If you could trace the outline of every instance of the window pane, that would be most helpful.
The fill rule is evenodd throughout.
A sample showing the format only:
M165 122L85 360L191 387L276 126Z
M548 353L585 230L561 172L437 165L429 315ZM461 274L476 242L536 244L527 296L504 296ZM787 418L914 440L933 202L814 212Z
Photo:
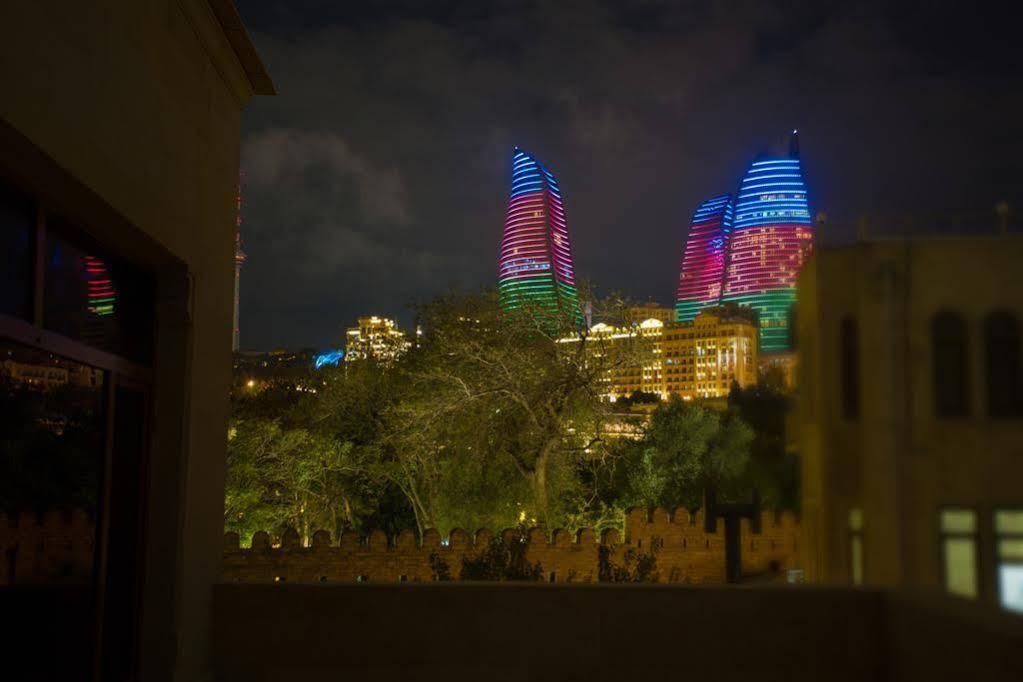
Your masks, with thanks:
M863 583L863 556L862 539L858 534L851 537L850 551L851 569L852 584L859 585Z
M998 554L1001 559L1012 559L1023 560L1023 538L1017 539L1003 539L998 542Z
M861 509L855 508L857 509L850 509L848 519L849 529L855 531L862 530L863 522L862 513Z
M947 312L938 313L932 320L932 350L935 408L937 417L967 416L969 411L968 392L968 361L966 324L958 314Z
M73 680L90 679L95 616L93 595L97 508L104 448L104 374L94 368L37 350L0 339L0 512L8 517L0 520L0 596L6 608L2 618L18 625L14 639L5 642L14 656L7 661L7 666L31 665L37 679ZM47 654L40 641L60 642L59 649Z
M152 279L134 267L81 244L75 239L73 230L56 220L48 222L44 304L44 326L73 339L138 362L147 363L152 359L154 286Z
M997 533L1018 533L1023 534L1023 510L1000 510L995 513L995 528Z
M856 320L846 317L841 320L840 327L840 355L841 377L841 392L843 416L848 419L854 419L859 417L860 409L859 358L858 334Z
M1023 613L1023 565L1001 564L999 568L999 579L1000 599L1003 607L1012 611Z
M31 289L32 277L30 240L34 231L35 212L33 203L29 197L3 182L0 182L0 313L19 317L28 320L31 316Z
M103 451L103 373L97 369L0 339L0 434L0 511L20 520L15 534L38 534L38 542L18 543L17 555L7 568L7 582L87 582L92 570L91 554ZM31 520L38 514L40 522Z
M965 509L947 509L941 511L941 531L948 533L974 533L976 530L976 511Z
M977 592L977 577L976 573L975 544L974 540L965 538L945 538L944 543L944 556L946 589L951 593L969 597L975 597Z
M1020 344L1018 326L1015 316L1011 313L1002 311L988 315L984 320L985 361L987 392L988 414L993 417L1006 417L1019 416L1023 410L1023 395L1021 389Z

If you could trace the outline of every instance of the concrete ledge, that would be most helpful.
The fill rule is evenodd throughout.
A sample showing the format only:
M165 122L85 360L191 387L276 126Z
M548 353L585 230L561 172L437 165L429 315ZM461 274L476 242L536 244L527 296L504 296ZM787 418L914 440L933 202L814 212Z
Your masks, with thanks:
M856 681L885 679L887 667L886 596L879 591L806 588L757 588L591 585L426 583L399 585L217 585L214 592L214 664L218 679L274 680L508 679L523 680L548 679L625 680L629 679L798 680Z

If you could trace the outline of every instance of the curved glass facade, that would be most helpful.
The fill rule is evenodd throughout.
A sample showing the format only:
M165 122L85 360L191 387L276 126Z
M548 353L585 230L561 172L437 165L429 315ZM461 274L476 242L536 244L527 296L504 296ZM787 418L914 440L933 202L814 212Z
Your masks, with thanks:
M533 305L552 312L562 311L581 321L574 275L574 266L560 188L554 174L534 157L520 149L515 148L512 162L512 182L500 252L498 282L501 305L507 310Z
M675 313L676 320L682 322L693 321L702 308L719 303L721 296L728 244L733 218L733 208L730 194L724 194L709 199L702 203L693 215L683 253L678 291L676 296Z
M731 234L722 300L752 307L759 313L760 352L783 352L791 349L790 332L791 312L796 300L796 278L812 249L813 234L811 212L794 135L789 154L757 159L752 163L742 181L735 204L733 229Z

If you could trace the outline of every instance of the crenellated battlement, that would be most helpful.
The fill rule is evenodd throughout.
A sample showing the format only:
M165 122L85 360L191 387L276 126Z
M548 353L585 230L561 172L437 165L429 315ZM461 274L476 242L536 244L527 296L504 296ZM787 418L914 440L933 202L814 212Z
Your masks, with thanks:
M573 532L562 528L549 533L540 528L502 530L499 534L483 528L472 534L456 527L444 539L436 529L429 529L421 536L407 529L392 537L377 529L365 535L347 531L335 540L327 530L316 530L305 547L297 531L288 528L275 544L265 530L255 533L249 547L241 547L237 533L225 533L223 549L223 579L228 582L377 582L459 580L464 561L479 560L496 537L507 546L522 543L525 562L530 566L539 565L542 580L554 582L597 582L609 566L630 569L640 557L656 553L656 579L660 582L700 584L725 582L726 560L724 524L719 521L714 532L707 532L703 512L680 508L671 512L658 508L652 510L632 509L626 515L624 536L612 528L599 533L588 527ZM51 511L41 515L29 512L10 516L0 513L0 585L87 579L92 572L96 526L89 514ZM763 512L757 534L748 518L739 522L743 574L752 576L796 567L801 526L792 513Z
M421 540L411 531L403 531L391 539L379 529L365 535L352 532L343 533L336 544L326 530L313 533L308 547L303 547L298 534L291 528L284 533L278 546L271 546L270 536L262 531L255 534L250 548L240 548L238 534L226 533L224 549L224 580L231 582L431 581L439 579L438 566L445 567L451 579L458 579L464 560L476 560L487 550L495 534L484 528L472 535L456 527L444 541L435 529L426 530ZM702 509L692 513L682 507L671 513L660 508L649 511L635 508L627 513L624 540L616 529L607 529L598 536L590 527L575 532L558 528L549 534L540 528L530 528L523 539L518 529L505 529L498 535L505 544L524 541L526 562L541 565L543 579L553 582L594 582L600 579L601 559L614 565L626 567L639 556L655 552L659 582L688 583L720 583L725 581L725 541L722 523L715 532L706 532ZM791 513L765 512L760 520L760 533L753 533L749 520L742 521L740 533L744 574L751 575L795 567L798 550L799 523Z

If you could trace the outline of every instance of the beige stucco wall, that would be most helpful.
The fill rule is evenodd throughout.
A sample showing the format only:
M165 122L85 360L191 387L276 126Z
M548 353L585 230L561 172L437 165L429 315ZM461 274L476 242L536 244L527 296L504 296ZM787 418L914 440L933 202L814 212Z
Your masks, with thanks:
M799 346L805 368L800 379L801 454L804 462L804 531L808 539L808 565L815 580L847 582L849 578L847 515L852 506L864 509L864 579L872 584L940 586L942 582L937 514L941 506L970 506L978 511L981 598L993 602L997 599L991 515L998 506L1023 507L1023 420L987 418L983 318L994 310L1010 310L1023 322L1023 283L1017 275L1023 252L1023 239L1011 236L877 242L816 254L800 281ZM930 327L932 316L944 308L957 311L967 322L970 369L970 417L935 419ZM859 324L861 417L849 421L841 415L838 329L842 315L853 315Z
M0 117L188 268L191 292L180 295L176 312L161 309L155 379L154 460L151 487L150 541L142 674L144 679L198 679L206 669L211 588L220 567L225 440L230 378L235 197L239 166L240 113L253 91L210 6L203 0L108 0L101 2L7 2L0 11ZM149 258L132 231L88 223L86 228L112 249L139 261ZM57 209L73 220L81 218L60 187L33 187Z

